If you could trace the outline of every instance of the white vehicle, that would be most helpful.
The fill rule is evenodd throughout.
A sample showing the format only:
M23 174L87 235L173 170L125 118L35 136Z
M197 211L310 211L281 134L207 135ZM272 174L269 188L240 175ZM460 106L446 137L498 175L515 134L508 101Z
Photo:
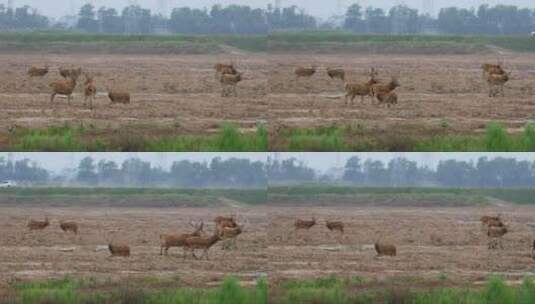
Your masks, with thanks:
M14 187L17 185L13 182L9 181L0 181L0 188L9 188Z

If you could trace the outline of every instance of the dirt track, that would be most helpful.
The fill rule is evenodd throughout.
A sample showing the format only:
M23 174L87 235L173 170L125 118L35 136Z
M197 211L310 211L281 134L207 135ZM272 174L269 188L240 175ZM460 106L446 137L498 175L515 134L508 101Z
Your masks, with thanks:
M154 129L165 129L169 136L179 134L205 134L217 130L223 122L230 121L245 129L253 129L257 122L265 120L267 115L266 86L267 65L265 59L260 55L248 55L244 54L223 56L195 55L101 55L97 54L85 55L11 55L1 54L0 59L0 106L3 110L0 116L0 133L16 126L33 127L42 127L52 125L60 125L66 122L91 124L104 129L115 129L126 126L137 126L140 132L147 133ZM96 102L96 110L93 114L88 108L83 106L82 84L78 84L73 105L69 107L65 98L58 98L52 107L49 102L50 90L47 84L60 79L57 68L72 66L82 66L86 72L94 75L99 93ZM221 87L215 76L213 66L217 61L226 62L235 61L246 79L238 87L239 98L221 98ZM106 92L112 88L116 90L126 90L132 94L132 105L110 105ZM30 65L42 66L49 63L51 70L43 79L36 78L29 80L25 72Z
M383 132L395 129L399 131L406 129L408 133L429 135L446 127L448 132L461 133L469 133L481 131L489 121L499 121L504 123L513 131L517 131L535 116L535 54L514 54L499 57L490 55L357 55L279 55L269 57L270 66L275 68L269 79L271 123L287 127L314 127L328 125L333 123L359 125L367 131ZM398 89L399 104L389 109L371 104L371 99L367 98L362 105L359 97L353 106L345 106L343 96L344 84L339 80L330 80L324 70L328 67L346 68L348 81L367 81L369 68L376 67L379 71L379 77L384 82L388 82L391 76L397 76L402 87ZM495 63L499 59L505 59L504 67L512 73L512 79L506 86L506 97L491 99L487 98L488 88L482 77L481 64L487 62ZM310 66L314 64L318 66L318 72L309 79L300 78L297 82L292 71L298 66Z
M511 280L521 280L526 274L535 272L535 263L531 257L530 247L535 235L534 229L526 224L534 224L535 208L506 208L502 209L482 208L383 208L375 207L353 208L342 207L316 208L282 208L270 216L276 220L268 233L268 249L270 280L274 283L295 279L325 277L331 274L349 277L358 276L367 280L392 281L403 278L436 279L443 275L454 282L481 283L492 273L501 273ZM493 214L500 211L512 231L504 237L505 250L488 251L487 246L487 239L478 220L483 214ZM377 258L373 245L378 240L397 245L398 255L393 258L385 257ZM319 223L308 231L293 232L293 224L295 218L309 219L314 215ZM325 226L325 220L340 220L344 222L346 231L343 236L336 232L329 232Z
M238 238L238 250L221 250L221 243L216 244L210 251L210 261L191 259L183 260L181 248L171 248L167 257L160 256L159 233L179 233L192 231L189 220L197 221L204 220L206 234L212 234L214 227L212 220L216 215L227 214L233 211L229 209L187 208L89 208L15 208L1 207L0 218L2 236L0 240L0 290L13 280L32 280L50 278L61 278L65 276L86 278L91 277L101 281L121 282L146 279L153 281L158 278L165 282L179 278L180 283L192 286L213 286L225 277L236 276L245 284L254 284L257 279L266 275L265 236L267 229L267 219L264 215L265 211L260 208L251 209L245 208L239 210L239 218L246 218L250 224L245 227L246 232ZM132 254L130 258L109 258L109 251L96 251L97 246L108 244L106 239L127 243L131 246ZM45 214L53 221L45 231L28 232L26 225L29 217L41 220ZM73 220L79 223L80 234L78 238L62 232L58 225L58 220ZM74 252L62 252L61 249L74 249Z

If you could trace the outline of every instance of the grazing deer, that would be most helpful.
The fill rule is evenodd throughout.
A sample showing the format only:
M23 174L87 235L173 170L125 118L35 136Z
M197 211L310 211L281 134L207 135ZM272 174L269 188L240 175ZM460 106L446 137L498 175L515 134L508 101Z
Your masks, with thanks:
M45 221L39 221L31 219L30 220L27 224L27 228L28 227L30 231L37 230L43 230L49 226L50 224L48 217L45 217Z
M229 64L227 64L217 63L214 67L214 68L216 72L216 79L220 76L227 74L232 75L237 75L238 73L237 69L235 68L233 63Z
M85 74L86 79L85 83L84 94L84 105L87 105L87 101L89 98L90 105L90 109L93 109L93 102L97 92L96 86L94 83L94 79L93 77L88 75L89 74Z
M75 234L76 236L78 233L78 227L77 223L73 222L65 222L61 221L60 223L60 227L63 232L71 232Z
M294 223L294 226L296 231L301 229L305 230L309 230L311 228L315 225L316 225L316 220L313 216L311 220L306 220L296 219Z
M49 72L49 68L48 64L43 67L38 67L32 66L28 69L27 74L30 78L34 77L38 77L41 78L45 76Z
M160 234L160 255L163 255L165 250L165 255L168 256L168 250L172 247L183 247L185 244L185 240L190 237L200 237L203 230L204 223L201 220L201 223L196 225L190 221L190 225L196 229L192 233L178 234L179 235L172 234Z
M326 221L326 227L331 231L338 231L343 234L344 232L344 223L339 221Z
M49 85L53 92L51 95L50 102L53 103L56 95L63 95L67 96L69 105L71 103L72 95L76 87L78 76L73 75L69 75L71 76L67 79L54 82Z
M231 240L233 248L237 248L237 237L241 234L243 233L245 225L240 225L242 226L232 227L225 227L220 230L222 240Z
M335 69L327 68L327 73L329 77L333 80L335 79L339 79L343 81L345 81L345 70L343 69Z
M208 252L211 247L221 240L221 232L216 229L213 235L209 237L190 237L185 239L184 246L184 252L183 259L186 259L186 251L189 250L195 259L199 259L195 254L194 250L198 249L203 250L203 254L200 258L206 257L206 261L209 259Z

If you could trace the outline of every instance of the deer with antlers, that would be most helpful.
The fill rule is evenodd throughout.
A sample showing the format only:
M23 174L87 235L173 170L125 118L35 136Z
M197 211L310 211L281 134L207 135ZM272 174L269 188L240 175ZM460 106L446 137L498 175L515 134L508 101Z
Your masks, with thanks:
M361 98L361 103L364 103L364 99L367 95L373 98L373 93L372 89L378 82L376 78L378 74L374 67L370 69L369 76L370 77L369 81L362 83L354 83L346 82L345 87L345 93L346 91L345 99L345 103L349 105L349 99L353 105L355 97L360 96Z
M204 222L203 224L202 220L198 225L190 221L190 225L195 229L192 233L174 234L160 234L160 255L164 255L164 251L166 256L168 255L168 250L172 247L183 247L187 238L194 237L200 237L203 231Z
M204 256L208 260L209 258L208 253L209 249L215 245L219 241L222 239L221 232L216 228L213 235L209 237L196 236L192 237L186 238L184 244L184 252L183 259L186 259L186 251L190 251L192 256L196 259L200 259L195 255L195 249L203 250L203 254L200 258L201 260Z

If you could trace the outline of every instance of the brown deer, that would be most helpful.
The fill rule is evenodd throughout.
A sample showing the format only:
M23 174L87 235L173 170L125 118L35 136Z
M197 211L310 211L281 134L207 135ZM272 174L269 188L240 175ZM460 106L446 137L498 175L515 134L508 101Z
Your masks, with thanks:
M387 84L374 84L372 87L372 96L378 97L377 96L377 95L383 93L383 94L392 92L397 88L401 86L397 78L396 77L392 77L390 82Z
M198 249L203 250L203 254L200 258L201 260L204 256L207 260L209 259L208 252L211 247L221 240L221 232L216 229L213 235L209 237L190 237L185 239L184 246L184 252L183 259L186 259L186 251L189 250L195 259L199 259L195 254L194 250Z
M50 224L48 217L47 218L46 216L44 221L39 221L31 219L30 220L27 224L27 228L28 227L30 231L35 230L43 230L49 226Z
M74 75L70 75L70 79L61 80L54 82L49 85L51 88L53 92L51 95L50 102L53 103L56 95L63 95L67 96L69 105L71 103L72 95L76 86L78 77Z
M87 105L87 100L89 100L90 104L90 109L93 109L93 102L97 92L96 86L94 82L94 78L93 77L88 75L89 74L85 74L86 79L85 83L84 94L84 105Z
M310 68L303 67L299 67L294 70L294 74L296 75L296 79L297 81L300 77L304 77L308 78L312 76L316 73L317 68L314 66Z
M236 97L238 96L237 91L237 84L243 80L243 73L239 73L234 75L232 74L222 74L220 78L220 82L222 86L222 97L227 97L233 95Z
M108 94L108 96L111 102L111 104L130 104L131 100L130 93L126 92L109 91Z
M68 69L60 68L59 71L60 75L64 78L68 79L73 77L78 78L81 76L82 72L82 68L81 67L77 69L72 68Z
M496 226L489 226L488 228L487 235L489 240L488 245L488 249L495 249L499 246L501 249L505 249L502 242L502 238L508 231L507 227L503 226L498 227Z
M129 257L130 255L130 248L128 245L124 244L114 243L110 243L108 246L109 252L110 250L111 257Z
M368 96L372 97L372 89L374 85L378 83L374 76L369 81L364 83L345 83L345 90L346 93L345 98L345 104L349 104L349 99L351 102L351 104L354 104L354 101L357 96L361 96L361 103L364 103L364 97Z
M197 225L191 222L189 223L196 229L191 233L177 234L160 234L160 255L163 255L165 250L165 255L168 256L168 250L172 247L183 247L185 244L185 240L190 237L200 237L203 230L204 223L201 220L201 223Z
M78 227L77 223L70 221L72 222L65 222L61 221L60 223L60 227L63 232L71 232L75 234L75 235L78 234Z
M27 74L30 78L34 77L38 77L41 78L45 76L49 72L49 68L48 64L43 67L40 67L32 66L28 69Z
M223 216L217 216L214 220L215 223L218 228L218 229L229 228L234 228L238 226L234 216L227 217Z
M339 221L326 221L326 227L331 231L338 231L343 234L344 232L344 223Z
M505 70L501 67L501 64L490 64L486 63L482 65L483 74L483 78L485 78L487 75L494 74L502 75L505 74Z
M294 226L296 231L301 229L303 230L307 230L311 229L315 224L316 226L316 220L313 216L311 220L306 220L296 219L294 223Z
M505 94L504 89L505 85L510 79L510 77L511 73L506 73L504 74L488 74L487 78L487 82L489 86L489 97L497 97L499 93L500 94L505 98Z
M227 64L217 63L214 67L214 68L216 72L216 78L225 74L233 75L237 75L238 73L237 69L235 68L233 63L229 64Z
M232 227L225 227L220 230L222 240L231 240L233 248L237 248L237 237L241 234L243 233L245 225L240 225L242 226Z
M388 244L376 242L374 245L378 257L383 256L389 256L393 257L397 255L397 251L396 246L392 245L393 244Z
M398 95L394 92L377 92L376 95L376 97L378 101L378 105L385 104L386 104L389 109L391 107L389 106L396 105L398 102Z
M327 68L327 73L328 75L332 80L339 79L343 81L345 81L345 70L343 69L335 69Z

